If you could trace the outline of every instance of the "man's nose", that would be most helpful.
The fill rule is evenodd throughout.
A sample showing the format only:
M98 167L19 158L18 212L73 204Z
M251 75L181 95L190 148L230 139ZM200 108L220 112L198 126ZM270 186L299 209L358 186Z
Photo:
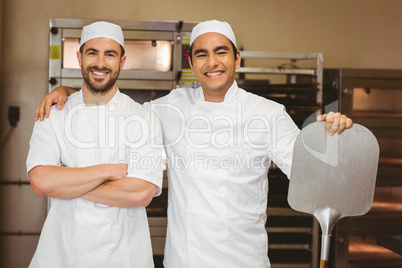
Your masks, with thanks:
M104 55L98 55L96 62L96 66L100 68L104 68L106 66L106 62L105 57Z
M213 54L209 56L208 59L208 64L211 68L212 65L212 67L217 65L218 64L218 60L217 55Z

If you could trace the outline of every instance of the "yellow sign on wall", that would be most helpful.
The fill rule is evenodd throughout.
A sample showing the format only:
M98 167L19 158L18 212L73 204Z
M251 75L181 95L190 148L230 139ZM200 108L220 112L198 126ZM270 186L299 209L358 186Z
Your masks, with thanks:
M61 46L59 45L53 45L51 46L50 47L50 59L53 60L61 60Z

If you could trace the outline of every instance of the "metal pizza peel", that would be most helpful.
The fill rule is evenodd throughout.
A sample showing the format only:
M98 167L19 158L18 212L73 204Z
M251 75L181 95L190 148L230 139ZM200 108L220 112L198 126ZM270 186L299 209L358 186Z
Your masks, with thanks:
M303 129L295 141L288 195L288 203L294 210L311 214L315 216L320 224L322 233L320 268L327 268L330 244L330 238L332 230L337 221L343 217L363 215L369 211L372 205L374 194L379 155L379 147L375 136L364 126L357 124L353 124L352 128L346 130L340 135L329 136L324 130L325 122L316 122L310 124Z

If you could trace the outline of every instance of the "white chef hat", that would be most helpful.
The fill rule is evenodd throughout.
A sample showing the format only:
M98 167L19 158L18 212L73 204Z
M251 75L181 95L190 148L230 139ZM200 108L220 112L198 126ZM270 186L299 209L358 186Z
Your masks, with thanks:
M206 33L213 32L219 33L227 37L234 45L237 48L236 40L235 35L231 27L227 22L223 22L215 20L211 20L209 21L205 21L198 24L193 28L191 35L190 42L190 46L191 46L196 38L201 35Z
M117 42L124 48L124 38L122 30L120 26L112 23L102 21L98 21L86 26L84 26L81 34L80 47L86 42L92 39L97 38L103 37L111 39L116 41Z

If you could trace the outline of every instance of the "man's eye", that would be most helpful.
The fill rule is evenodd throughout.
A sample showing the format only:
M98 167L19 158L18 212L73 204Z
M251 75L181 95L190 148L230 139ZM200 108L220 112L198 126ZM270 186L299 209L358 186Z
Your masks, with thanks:
M216 53L219 55L223 55L227 54L227 51L220 51Z
M202 57L206 57L206 54L197 54L196 57L198 58Z

